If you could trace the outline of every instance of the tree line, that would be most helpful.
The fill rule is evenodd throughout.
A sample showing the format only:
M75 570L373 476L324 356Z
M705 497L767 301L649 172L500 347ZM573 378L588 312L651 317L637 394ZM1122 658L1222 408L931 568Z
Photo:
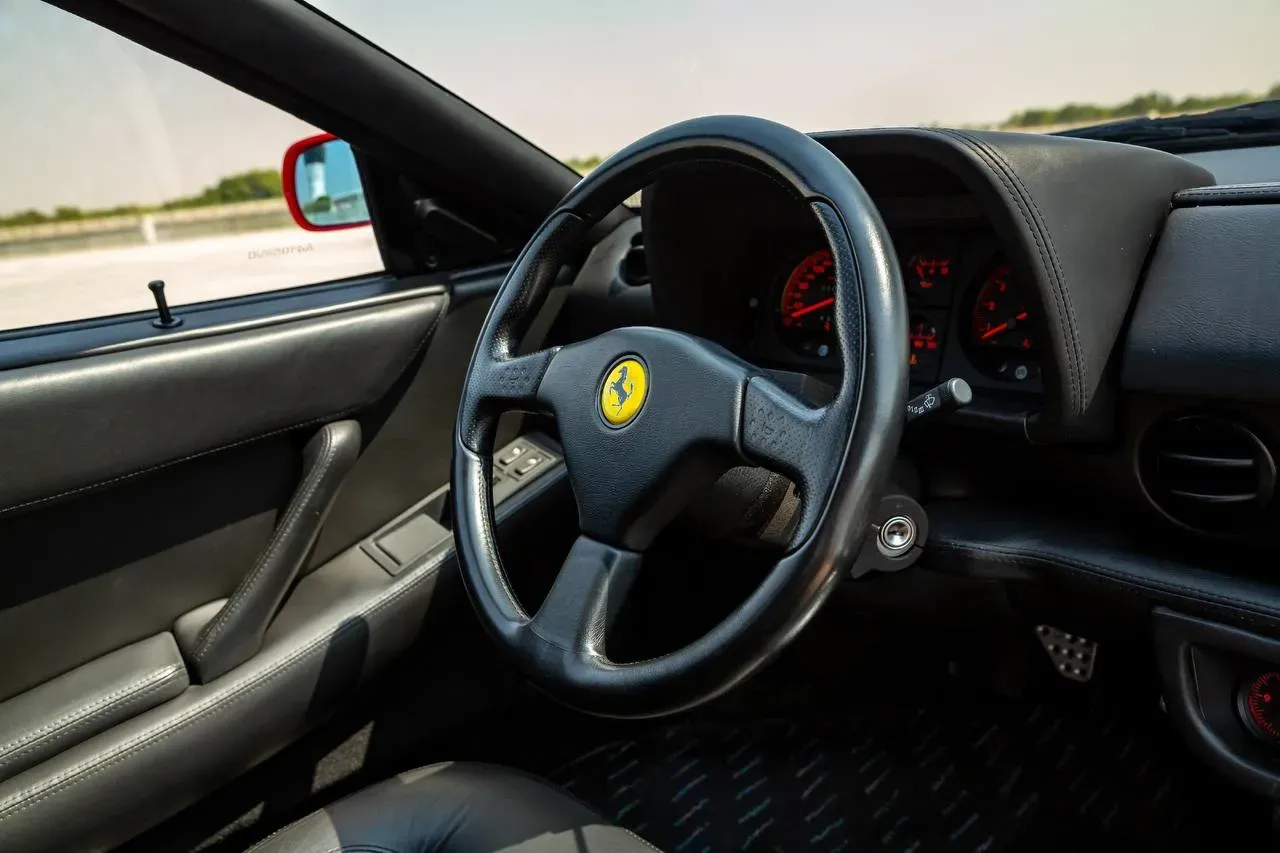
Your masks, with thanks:
M1239 92L1205 96L1191 95L1178 99L1168 94L1154 91L1137 95L1121 103L1108 105L1073 102L1054 108L1032 108L1015 113L995 126L1001 129L1019 129L1090 123L1137 117L1155 114L1162 115L1203 112L1267 99L1280 99L1280 82L1264 93ZM598 154L567 159L564 163L584 175L598 166L605 159Z
M1056 108L1034 108L1015 113L998 126L1007 129L1038 127L1095 122L1137 117L1153 114L1176 114L1202 112L1267 99L1280 99L1280 82L1264 93L1238 92L1207 96L1193 95L1177 99L1168 94L1155 91L1137 95L1121 103L1109 105L1090 103L1069 103Z
M604 158L599 155L591 155L587 156L570 158L564 161L567 166L584 175L597 167L602 163Z
M223 178L194 195L175 199L156 205L122 205L106 208L84 209L72 206L59 206L48 212L31 209L0 217L0 227L16 226L95 219L118 216L133 216L163 211L186 209L273 198L284 197L280 172L274 169L256 169Z

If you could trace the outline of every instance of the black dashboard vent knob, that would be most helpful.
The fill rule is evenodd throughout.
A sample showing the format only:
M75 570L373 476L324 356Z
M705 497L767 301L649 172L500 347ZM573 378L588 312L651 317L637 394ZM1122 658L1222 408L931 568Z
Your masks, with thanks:
M1256 523L1271 502L1275 490L1276 466L1271 453L1257 434L1236 420L1216 415L1193 414L1166 419L1155 424L1144 436L1139 452L1138 471L1142 485L1152 503L1173 521L1198 531L1219 534L1239 533Z

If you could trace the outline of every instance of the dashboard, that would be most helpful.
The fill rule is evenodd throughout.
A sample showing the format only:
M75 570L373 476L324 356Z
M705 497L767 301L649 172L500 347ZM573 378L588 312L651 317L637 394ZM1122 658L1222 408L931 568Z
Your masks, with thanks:
M1280 665L1280 597L1274 573L1280 517L1280 301L1279 184L1220 185L1203 165L1243 182L1276 175L1277 147L1180 157L1151 149L1075 138L962 130L893 128L815 135L855 175L890 230L910 314L903 355L914 387L963 377L975 388L971 405L904 430L892 482L927 513L928 578L877 588L874 594L917 599L921 619L987 619L996 612L1024 627L1042 620L1126 642L1153 624L1165 704L1200 754L1241 784L1272 796L1280 786L1275 739L1247 703ZM800 394L841 369L831 334L834 280L826 240L805 202L744 168L703 165L671 173L645 191L640 232L652 283L646 319L715 341L755 365L820 380L786 385Z
M1212 182L1210 173L1181 158L1163 152L1080 139L1022 134L905 128L821 133L814 137L850 169L882 218L892 238L909 308L903 359L909 359L912 390L960 377L973 388L973 403L945 417L945 423L1005 434L1035 443L1113 440L1122 398L1117 369L1127 322L1152 246L1166 225L1175 193ZM661 325L705 337L762 368L823 379L842 370L830 331L833 278L825 235L806 203L742 164L701 162L670 172L644 192L640 222L656 318ZM1170 340L1147 348L1167 359Z
M913 385L930 385L956 376L993 392L1042 392L1037 310L1016 278L995 234L983 229L941 229L936 227L899 229L893 234L909 306L910 376ZM761 273L748 289L751 327L743 353L750 361L772 367L816 373L840 370L832 326L834 271L831 253L817 234L803 230L762 232L752 236L751 245L758 246L759 257L750 265Z

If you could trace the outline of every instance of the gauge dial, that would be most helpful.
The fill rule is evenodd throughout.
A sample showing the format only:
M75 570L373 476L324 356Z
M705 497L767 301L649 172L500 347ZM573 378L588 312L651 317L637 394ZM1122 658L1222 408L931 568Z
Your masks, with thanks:
M1038 377L1040 370L1037 354L1037 341L1032 328L1035 316L1023 292L1012 279L1009 264L1003 263L994 268L978 287L972 303L969 334L964 342L970 358L978 369L995 378L1011 382L1021 382Z
M826 357L834 352L835 335L834 328L835 276L834 263L830 250L824 248L809 254L796 265L787 278L780 297L778 322L780 335L788 344L802 354L817 357Z
M935 352L939 350L941 342L939 331L936 325L931 320L915 314L911 319L909 335L911 349L913 353L930 352Z
M1280 672L1270 671L1260 674L1253 680L1242 687L1239 699L1240 710L1246 724L1255 735L1264 740L1274 744L1280 744Z
M918 253L911 256L904 271L908 296L918 304L943 307L951 305L953 260L947 253Z
M931 382L936 381L941 359L941 351L943 336L941 329L945 326L945 315L923 310L911 314L909 322L909 359L910 377L913 382Z
M1035 345L1029 329L1030 313L1026 302L1019 289L1010 283L1010 266L1004 263L992 271L985 281L976 298L972 316L973 342L980 346L998 347L1012 349L1033 350Z

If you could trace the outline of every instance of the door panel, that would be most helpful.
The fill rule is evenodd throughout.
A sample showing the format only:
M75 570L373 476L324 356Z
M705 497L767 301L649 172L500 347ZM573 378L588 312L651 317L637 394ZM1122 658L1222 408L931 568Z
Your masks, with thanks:
M105 682L86 673L118 672L121 651L139 643L171 648L179 617L231 595L261 560L303 473L302 451L320 427L348 417L359 422L361 454L340 487L305 569L266 628L260 651L223 674L184 657L180 672L166 675L165 690L191 682L177 697L114 706L109 727L85 726L39 754L43 761L0 783L0 849L105 849L155 824L299 736L374 671L403 651L421 629L448 553L434 554L392 574L361 549L361 540L446 483L456 402L477 331L503 271L468 283L469 298L450 313L448 295L436 292L315 317L0 373L0 545L0 647L6 650L0 693L0 731L5 729L6 707L30 708L55 695L65 716L95 711Z
M0 704L0 779L7 779L54 756L89 737L182 694L189 685L187 669L171 634L164 632L112 652Z
M0 670L0 697L6 698L119 647L172 628L176 616L229 593L252 565L271 536L277 510L287 499L297 477L300 462L293 437L281 435L171 466L99 491L0 519L0 548L4 554L0 604L0 649L23 649L23 654L6 654Z
M452 300L447 314L439 323L421 365L405 373L386 396L359 417L366 436L364 450L354 471L346 480L316 545L311 566L319 566L448 481L456 407L478 331L488 310L490 298ZM487 292L493 292L501 279L493 278ZM505 441L510 431L498 440Z
M276 618L257 656L207 685L193 685L177 697L117 725L0 784L0 850L108 850L205 795L304 733L366 676L405 649L426 616L441 564L424 562L394 578L356 547L302 580Z
M383 395L425 344L445 304L440 294L372 308L352 310L323 318L137 348L117 353L13 370L0 374L0 446L4 452L0 482L0 513L37 505L255 437L334 419L369 406Z

